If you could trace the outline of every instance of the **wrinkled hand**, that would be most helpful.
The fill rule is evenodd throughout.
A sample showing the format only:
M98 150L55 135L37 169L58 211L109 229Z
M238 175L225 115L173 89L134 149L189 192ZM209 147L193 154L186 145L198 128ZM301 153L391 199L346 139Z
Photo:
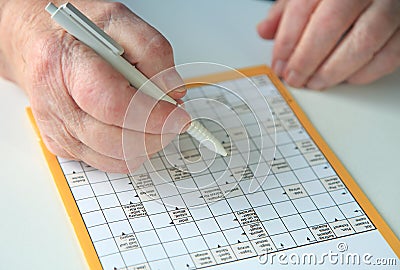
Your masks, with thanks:
M57 25L44 10L47 1L36 0L34 7L25 13L26 17L14 18L18 22L13 26L0 29L1 39L10 38L9 44L1 47L1 54L10 56L3 61L3 66L0 71L3 76L15 82L28 92L33 113L45 144L56 155L67 158L82 160L92 166L105 171L127 173L128 169L123 155L129 160L129 169L137 168L152 154L157 152L178 134L185 130L185 126L190 122L190 117L184 110L164 101L158 102L132 88L127 80L92 50L68 34ZM90 18L107 33L125 48L124 57L133 64L149 78L174 65L171 46L161 34L119 3L110 3L99 1L76 1L72 3ZM183 82L174 69L156 82L166 91L175 88ZM20 14L14 11L27 1L16 0L3 4L3 17ZM179 88L168 94L173 98L180 99L185 95L185 88ZM124 124L125 114L134 95L134 103L129 110L129 122ZM122 133L128 139L123 143Z
M268 39L275 39L272 66L277 75L281 76L291 85L295 87L306 87L314 89L323 89L345 81L356 84L363 84L371 82L397 69L400 65L400 0L279 0L272 8L267 18L258 25L258 31L261 37Z

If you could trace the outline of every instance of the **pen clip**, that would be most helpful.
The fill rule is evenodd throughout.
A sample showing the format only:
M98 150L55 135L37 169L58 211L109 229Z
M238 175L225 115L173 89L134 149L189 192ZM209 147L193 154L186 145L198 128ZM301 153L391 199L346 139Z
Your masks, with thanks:
M60 7L78 23L85 29L90 32L93 36L101 42L107 47L114 53L120 55L124 54L124 49L114 40L101 29L96 25L92 22L83 14L70 3L65 4Z

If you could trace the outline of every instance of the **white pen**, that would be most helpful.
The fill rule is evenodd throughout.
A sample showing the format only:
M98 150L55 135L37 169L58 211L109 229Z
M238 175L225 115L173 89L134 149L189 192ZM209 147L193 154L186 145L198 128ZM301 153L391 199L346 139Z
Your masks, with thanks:
M70 3L63 4L59 8L50 2L46 7L46 11L50 13L52 18L69 33L82 42L93 49L97 53L101 56L127 79L133 87L158 100L163 100L171 103L180 106L176 101L167 95L157 86L125 59L122 56L124 49L115 41ZM227 153L222 144L202 125L197 121L192 121L190 126L187 131L190 135L203 144L209 149L223 156L227 156Z

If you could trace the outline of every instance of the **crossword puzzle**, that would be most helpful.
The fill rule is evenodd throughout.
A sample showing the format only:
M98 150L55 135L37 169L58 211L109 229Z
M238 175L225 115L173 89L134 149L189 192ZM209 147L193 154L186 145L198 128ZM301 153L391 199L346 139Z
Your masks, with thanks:
M186 109L197 118L219 139L230 154L226 157L218 156L197 143L188 134L183 134L131 175L112 174L99 171L81 162L57 158L60 164L101 263L104 269L199 269L211 266L226 264L271 253L374 230L374 226L300 122L267 75L256 75L249 79L243 78L225 81L215 85L206 85L190 89L187 94ZM250 91L256 86L261 92ZM265 100L257 97L261 93Z

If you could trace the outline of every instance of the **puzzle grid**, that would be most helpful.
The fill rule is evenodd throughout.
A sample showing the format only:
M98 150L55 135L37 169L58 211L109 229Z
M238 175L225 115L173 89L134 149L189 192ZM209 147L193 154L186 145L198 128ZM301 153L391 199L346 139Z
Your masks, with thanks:
M252 76L252 83L246 79L239 79L223 82L217 86L210 85L189 90L186 108L193 116L201 116L203 124L221 140L230 155L224 159L201 146L200 151L193 139L184 134L136 171L130 175L103 173L81 162L58 159L102 265L104 269L195 269L242 260L273 252L316 243L347 235L376 229L304 129L290 108L266 75ZM270 111L266 109L266 104L253 89L253 83L258 87L270 106ZM241 100L235 93L245 97Z

